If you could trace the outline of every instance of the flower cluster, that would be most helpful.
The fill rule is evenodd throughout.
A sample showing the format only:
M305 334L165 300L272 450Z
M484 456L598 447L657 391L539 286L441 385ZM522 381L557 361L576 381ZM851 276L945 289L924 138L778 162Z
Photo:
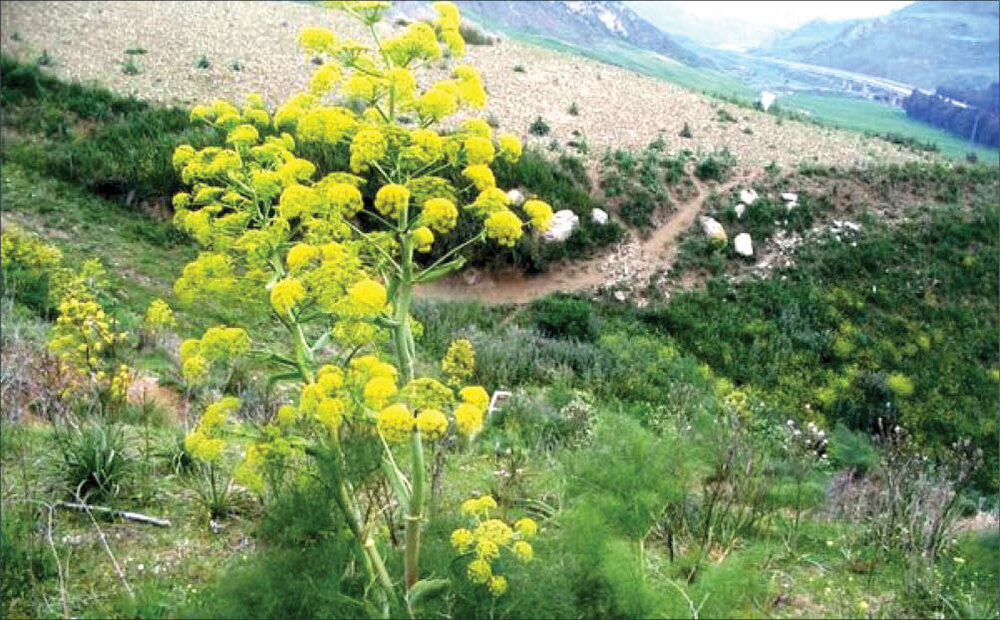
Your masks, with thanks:
M0 235L0 266L6 279L12 277L14 271L21 272L20 276L26 276L37 282L47 278L50 294L58 295L57 290L69 275L62 263L62 254L59 249L28 233L16 225L7 225Z
M465 383L471 378L475 371L475 351L471 342L466 339L457 339L450 344L441 363L441 367L449 384L458 385Z
M190 455L196 459L211 464L217 463L221 459L225 444L222 432L228 416L234 415L238 411L240 404L239 400L233 397L225 397L207 407L196 426L185 438L185 448Z
M180 345L181 369L185 380L192 385L198 385L206 381L212 368L231 365L249 352L251 344L249 336L244 329L232 327L216 326L207 330L200 339L188 339Z
M451 544L459 554L473 557L467 566L467 575L470 581L486 586L493 596L497 597L506 592L508 585L505 577L495 574L493 565L504 549L520 561L526 563L532 561L534 554L531 544L527 541L537 535L537 525L532 519L525 517L514 522L512 526L499 519L489 517L490 511L497 508L496 501L489 495L467 500L461 506L462 513L473 522L472 527L455 529L451 535Z
M58 356L63 368L76 374L80 378L75 387L79 388L90 385L102 390L108 389L113 403L124 402L131 383L131 373L129 367L117 361L116 346L128 340L128 333L115 331L106 313L94 297L84 289L78 289L62 300L58 307L59 314L48 343L49 349Z
M150 331L156 333L174 326L176 322L173 312L167 303L161 299L155 299L148 308L144 318L144 325Z

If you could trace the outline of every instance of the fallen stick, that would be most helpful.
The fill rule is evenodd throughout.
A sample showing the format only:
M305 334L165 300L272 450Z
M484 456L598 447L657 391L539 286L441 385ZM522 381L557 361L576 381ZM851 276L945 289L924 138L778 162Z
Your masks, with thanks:
M160 527L171 527L170 521L165 519L160 519L139 513L117 510L105 507L90 505L82 503L58 502L56 507L80 511L93 511L110 514L114 517L120 517L130 521L152 525Z

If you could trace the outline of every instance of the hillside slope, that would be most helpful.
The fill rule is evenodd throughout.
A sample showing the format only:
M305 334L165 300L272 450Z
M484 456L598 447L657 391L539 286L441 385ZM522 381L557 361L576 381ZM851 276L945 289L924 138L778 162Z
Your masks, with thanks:
M815 21L810 22L766 47L755 50L757 54L842 69L906 82L931 91L939 85L981 87L995 80L1000 69L1000 5L995 2L945 2L930 1L914 3L884 17L836 22Z
M0 43L4 52L31 62L46 49L53 62L43 69L62 79L95 80L120 93L133 94L149 100L186 106L220 97L241 102L248 92L261 92L270 106L305 88L312 65L295 44L296 34L303 26L325 24L347 37L360 38L364 33L340 14L311 5L285 2L220 2L192 4L185 2L1 2L0 7ZM468 45L467 61L480 69L490 96L482 116L493 117L502 130L517 133L533 145L546 148L554 141L563 146L581 131L593 154L608 148L642 148L662 132L668 151L708 152L727 147L737 158L739 167L760 168L773 161L783 167L818 161L837 166L866 164L874 161L901 162L921 156L882 141L728 105L733 122L720 121L720 102L669 83L575 55L505 39L497 45ZM143 48L146 53L136 57L141 72L130 76L122 71L126 48ZM550 133L539 138L528 133L529 126L540 115L551 128ZM202 54L211 64L203 70L196 65ZM687 124L693 137L678 136ZM230 68L233 61L241 63L239 72ZM567 112L576 102L579 115Z

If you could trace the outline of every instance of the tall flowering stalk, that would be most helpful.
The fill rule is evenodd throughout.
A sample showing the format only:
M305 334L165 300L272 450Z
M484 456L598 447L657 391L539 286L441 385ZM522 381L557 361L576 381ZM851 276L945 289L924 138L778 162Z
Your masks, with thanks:
M389 6L386 2L329 3L361 22L371 36L370 44L339 38L327 28L305 28L298 36L304 52L321 60L305 91L292 96L271 114L260 96L250 94L241 109L223 100L192 108L192 120L212 126L225 136L225 145L205 148L178 147L172 161L191 191L175 195L176 224L202 244L204 251L185 268L174 289L182 303L207 303L240 318L182 346L183 373L192 385L239 356L257 352L274 370L269 383L294 383L296 402L280 408L235 473L244 484L261 490L268 463L290 465L311 457L332 456L337 501L362 552L363 563L386 614L396 591L373 538L374 524L365 522L346 470L348 442L377 440L383 448L383 474L405 510L405 586L409 596L419 591L419 552L427 483L424 444L441 440L449 433L471 436L481 429L489 395L481 386L465 386L449 371L448 386L433 377L416 377L414 332L422 329L410 314L414 288L459 270L463 265L462 249L487 240L511 247L529 226L543 232L551 222L552 208L537 199L525 202L521 216L513 211L489 167L497 158L515 162L522 150L517 136L494 133L482 118L468 118L447 132L433 129L460 110L483 108L487 97L478 71L469 65L454 65L452 77L421 87L415 71L432 61L464 54L457 7L448 2L435 3L435 23L414 22L389 38L377 27ZM284 346L265 349L251 331L277 324L286 335ZM482 224L478 232L463 240L454 232L462 209ZM398 443L410 448L410 473L396 463L392 448ZM332 103L336 94L364 104L363 114ZM460 346L445 366L467 369ZM438 260L422 258L439 244Z

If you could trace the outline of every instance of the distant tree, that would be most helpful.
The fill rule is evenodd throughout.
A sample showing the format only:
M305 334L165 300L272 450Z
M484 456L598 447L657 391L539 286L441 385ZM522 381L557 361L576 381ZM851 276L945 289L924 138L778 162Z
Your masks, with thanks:
M934 94L928 95L916 90L902 102L908 116L944 129L974 142L987 146L997 148L1000 144L1000 83L994 83L984 89L978 90L953 87L939 87Z

